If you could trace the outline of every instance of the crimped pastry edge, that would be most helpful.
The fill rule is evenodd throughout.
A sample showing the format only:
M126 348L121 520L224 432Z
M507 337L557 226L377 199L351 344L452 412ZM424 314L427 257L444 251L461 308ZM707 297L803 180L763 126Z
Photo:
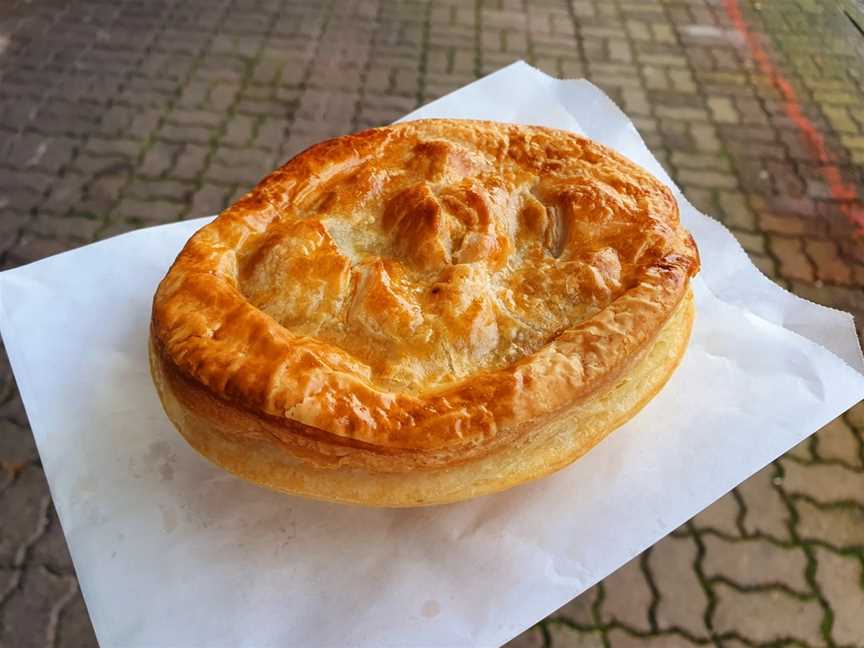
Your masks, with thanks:
M225 421L212 416L212 410L180 402L166 377L164 360L155 348L151 336L150 367L160 399L170 420L193 448L214 463L242 478L277 491L325 501L379 507L407 507L445 504L498 492L551 474L580 458L610 433L631 418L655 396L670 378L686 351L695 315L692 292L688 287L687 294L645 353L615 385L542 424L529 435L531 440L527 445L506 447L474 460L441 468L400 473L382 473L356 468L343 469L319 468L293 455L270 438L237 435L235 430L225 429Z

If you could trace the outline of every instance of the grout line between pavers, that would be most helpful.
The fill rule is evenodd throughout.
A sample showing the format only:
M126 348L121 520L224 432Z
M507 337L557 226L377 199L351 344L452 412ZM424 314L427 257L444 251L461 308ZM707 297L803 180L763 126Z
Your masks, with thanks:
M827 502L818 500L808 494L795 491L787 493L787 495L791 500L802 500L821 510L842 510L858 512L864 514L864 502L847 499L840 499Z
M716 642L716 633L713 626L713 615L718 603L717 596L704 572L703 563L705 556L707 552L699 530L695 525L691 519L687 524L697 548L697 553L693 563L693 569L697 577L699 583L708 600L704 613L703 620L711 640Z
M649 624L653 632L659 631L659 625L657 619L657 615L661 599L661 594L659 588L656 583L653 573L650 567L650 556L654 547L649 547L639 557L639 563L642 574L645 579L651 593L651 602L647 611L648 615Z
M40 513L36 527L34 531L18 548L13 558L13 567L18 573L14 580L13 585L0 599L0 612L2 612L3 608L12 598L15 593L21 590L23 582L23 571L26 566L25 562L30 550L42 537L48 527L49 521L49 513L51 505L51 496L47 492L42 498L40 502ZM2 619L2 614L0 614L0 619Z
M810 586L823 610L823 618L820 628L820 632L828 647L834 648L835 644L831 635L831 629L833 622L833 611L828 600L821 591L816 578L817 562L811 546L803 542L798 534L797 527L800 519L800 515L795 507L792 499L782 486L782 482L785 472L780 462L774 462L776 473L778 479L774 485L789 512L788 529L793 542L797 543L804 552L807 562L805 569L805 579Z
M712 576L706 579L710 585L722 584L741 593L747 594L752 593L767 593L778 592L803 602L814 602L818 600L816 595L812 593L806 594L796 590L779 581L775 581L767 583L753 584L744 584L736 581L724 575L723 574Z
M74 575L63 575L63 579L67 584L67 590L52 606L49 615L48 623L45 629L46 635L46 647L51 648L57 645L60 637L60 616L65 608L78 592L78 583Z
M787 454L782 457L782 460L804 466L832 466L839 467L854 473L864 473L864 468L849 463L842 459L835 457L823 458L818 454L819 445L818 436L815 434L810 437L814 447L810 448L813 459L810 460L802 459L796 456Z

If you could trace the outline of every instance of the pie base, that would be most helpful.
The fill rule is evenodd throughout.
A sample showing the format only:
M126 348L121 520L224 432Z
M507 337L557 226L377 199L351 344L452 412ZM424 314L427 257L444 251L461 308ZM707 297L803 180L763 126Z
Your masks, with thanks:
M660 391L682 359L690 337L695 313L692 292L689 288L685 297L649 347L612 387L545 421L525 433L529 441L516 447L505 447L477 459L441 468L395 473L376 472L357 468L322 468L291 455L272 440L240 435L231 429L230 417L214 415L214 407L198 407L194 399L180 399L162 356L155 350L151 336L150 353L151 372L165 411L176 428L199 453L223 468L245 479L281 492L327 501L378 507L406 507L436 505L468 499L497 492L543 477L563 468L581 457L610 433L631 418ZM224 401L220 407L234 407Z

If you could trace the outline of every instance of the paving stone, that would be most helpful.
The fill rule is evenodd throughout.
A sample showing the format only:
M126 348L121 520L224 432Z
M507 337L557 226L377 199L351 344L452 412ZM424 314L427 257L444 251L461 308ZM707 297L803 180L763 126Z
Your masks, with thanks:
M845 417L848 423L860 432L864 433L864 400L847 411Z
M831 628L831 635L834 641L841 645L856 645L862 640L864 625L860 614L864 608L864 565L860 556L842 556L822 548L815 548L814 553L817 565L815 577L820 590L827 600L832 612L833 620Z
M706 551L702 564L704 575L709 578L722 577L731 581L735 584L747 587L766 586L779 584L804 595L811 593L805 577L807 558L803 550L799 548L784 548L763 539L749 539L732 542L713 535L705 535L701 538Z
M678 628L695 637L707 637L708 631L705 625L704 617L708 604L707 596L700 583L694 568L698 550L694 540L690 538L677 538L669 536L655 545L649 557L650 571L660 595L660 599L656 614L658 626L662 629Z
M840 258L837 244L829 240L809 240L805 240L805 250L813 265L817 279L825 282L843 284L850 284L852 280L852 265Z
M19 568L5 567L0 566L0 601L5 601L7 597L18 585L23 574L22 569Z
M186 215L187 218L205 216L219 213L228 205L227 201L229 192L224 185L205 184L194 193Z
M677 177L680 183L685 185L690 184L700 187L727 189L735 189L738 185L738 181L733 175L715 171L706 171L690 169L682 169L678 171Z
M252 139L255 125L255 118L244 115L235 115L228 123L222 140L229 144L240 146L250 143Z
M539 627L535 626L521 634L504 645L505 648L543 648L544 644L544 640L542 632Z
M225 117L221 113L202 110L182 109L175 109L167 115L166 120L169 123L190 126L202 126L214 128L220 125Z
M183 180L192 180L200 176L206 167L208 157L211 151L209 147L190 143L186 143L182 148L177 157L170 175Z
M558 623L551 623L547 626L551 640L551 645L555 648L603 648L604 645L601 633L594 631L583 631Z
M676 151L672 153L671 160L674 166L681 168L704 169L724 171L729 170L730 165L727 159L714 155L710 155L698 153L689 153Z
M96 639L81 593L77 591L63 608L59 616L57 630L57 648L99 648Z
M595 624L593 610L599 594L598 586L594 586L557 610L551 616L554 618L562 618L572 623L584 626L590 626Z
M182 109L199 108L207 101L210 88L208 84L200 81L196 81L185 84L175 105ZM221 110L228 106L224 106L216 110Z
M603 581L605 595L602 606L603 622L618 622L640 632L647 632L651 630L648 612L651 605L653 596L640 564L639 556L617 570Z
M727 226L745 230L754 230L756 227L756 220L753 211L744 196L736 192L730 191L717 191L717 201L721 211L717 215Z
M804 642L812 646L823 645L820 629L823 618L822 609L817 600L802 600L778 590L772 590L752 592L742 592L722 584L718 584L712 587L718 600L713 615L714 630L721 634L735 632L747 639L756 642L772 642L787 639L793 639Z
M258 121L253 146L271 150L277 150L281 147L287 127L287 121L282 119L264 118Z
M741 511L740 507L732 492L722 497L692 519L694 523L699 529L712 529L729 536L735 537L741 534L736 523Z
M808 438L803 441L794 447L785 454L784 457L793 457L808 463L812 462L814 458L811 448L812 439Z
M47 517L49 521L43 533L30 549L29 560L31 564L39 564L47 566L53 573L72 573L73 568L71 559L57 515L52 505L49 509Z
M135 179L125 187L125 195L135 197L144 200L164 199L172 202L185 203L188 197L193 191L193 187L190 183L173 180L151 180L139 178Z
M183 210L183 204L161 200L144 200L137 198L129 197L123 199L113 212L112 216L122 220L136 219L144 223L153 224L168 223L178 220Z
M49 172L56 172L66 166L72 158L78 145L74 139L62 137L50 137L34 134L24 134L13 140L10 149L5 154L5 162L23 168L33 167L43 169Z
M122 136L138 140L149 140L154 131L161 125L163 111L161 105L154 108L146 108L137 110L128 129Z
M275 167L275 164L266 164L259 163L249 166L236 166L232 164L214 164L210 165L205 173L205 181L229 185L243 185L247 190L252 188L256 184L268 173Z
M839 417L824 427L816 434L818 453L821 459L841 461L856 468L862 468L861 443L851 427L842 417Z
M765 232L782 234L789 236L823 236L826 230L825 223L813 218L800 216L792 214L775 214L768 212L761 212L758 217L759 229ZM797 250L795 254L797 259Z
M120 197L122 189L129 181L129 175L124 169L120 169L115 173L108 173L92 181L88 188L86 197L81 203L74 205L74 209L94 218L100 219L108 213Z
M117 154L113 154L108 156L96 156L85 153L81 153L74 160L70 166L69 171L79 174L83 174L92 178L97 178L108 175L116 175L122 173L127 174L131 174L136 159Z
M744 530L749 534L762 533L782 541L788 539L789 535L788 525L789 515L786 505L776 488L774 482L775 467L769 465L749 478L736 489L744 501L746 511L743 521Z
M167 123L161 126L157 136L162 140L182 144L187 142L191 142L202 145L206 145L217 136L219 130L203 127L199 127L183 126Z
M861 508L849 506L839 507L821 507L804 500L798 499L793 503L799 517L796 527L797 534L803 539L810 541L823 541L837 548L859 547L864 549L864 512Z
M735 105L729 97L715 96L707 98L707 104L715 121L719 123L723 123L736 124L740 122L740 117Z
M775 191L781 194L795 196L800 196L805 194L805 185L798 173L797 169L792 163L785 161L766 160L763 165L767 172L772 182Z
M0 193L0 201L8 201L20 209L28 211L39 211L46 210L61 214L82 200L88 178L80 174L74 173L66 173L61 177L57 178L50 188L44 199L34 193L27 191L28 195L23 195L23 191L13 189L10 193Z
M828 503L842 501L852 501L857 502L864 506L864 473L856 472L839 465L817 464L806 465L790 461L782 462L785 474L782 480L782 489L788 493L800 494L805 495L819 502Z
M18 462L4 458L4 467L18 477L0 493L0 517L4 520L14 520L15 524L4 525L3 532L0 536L0 565L7 567L20 567L28 541L41 531L44 524L44 511L48 494L47 486L41 469L33 464L22 465Z
M24 648L41 648L45 645L50 645L50 639L56 632L56 625L51 617L54 608L69 598L70 592L76 586L72 576L56 576L42 567L34 565L25 569L18 589L0 609L0 645Z
M751 254L750 257L751 262L766 276L778 282L779 278L777 268L777 264L773 258L767 256Z
M100 232L100 238L105 239L139 229L145 225L144 221L134 218L127 220L121 220L119 217L110 221Z
M730 228L730 230L745 250L752 255L764 255L766 251L765 240L765 236L760 233L755 233L744 230L740 230L736 228Z
M28 224L25 231L29 234L48 239L55 236L70 244L86 243L92 241L101 225L100 221L94 218L74 215L59 215L40 210Z
M638 636L630 634L620 629L614 628L608 632L609 648L690 648L696 646L705 645L692 642L680 635L674 634L660 634L652 636Z
M781 275L787 278L811 282L815 279L811 263L804 254L802 242L798 239L775 236L769 238L769 247L779 261Z
M49 238L39 237L28 231L24 231L15 246L9 253L9 258L15 265L19 265L39 260L68 250L77 247L76 243L67 239Z
M174 165L174 161L182 148L183 145L157 141L152 147L148 149L138 169L139 173L145 176L157 177L162 175L170 169Z

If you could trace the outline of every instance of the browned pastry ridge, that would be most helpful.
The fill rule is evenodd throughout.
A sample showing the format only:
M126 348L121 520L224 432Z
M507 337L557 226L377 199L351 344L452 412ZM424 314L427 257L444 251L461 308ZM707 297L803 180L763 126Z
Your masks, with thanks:
M164 407L179 430L202 453L240 475L278 489L331 500L384 505L430 504L491 492L540 476L573 461L633 414L658 391L682 357L694 316L688 283L700 266L695 243L681 226L675 199L665 186L642 169L604 146L566 131L480 121L426 120L369 130L323 142L293 158L189 240L155 293L151 324L151 367Z

